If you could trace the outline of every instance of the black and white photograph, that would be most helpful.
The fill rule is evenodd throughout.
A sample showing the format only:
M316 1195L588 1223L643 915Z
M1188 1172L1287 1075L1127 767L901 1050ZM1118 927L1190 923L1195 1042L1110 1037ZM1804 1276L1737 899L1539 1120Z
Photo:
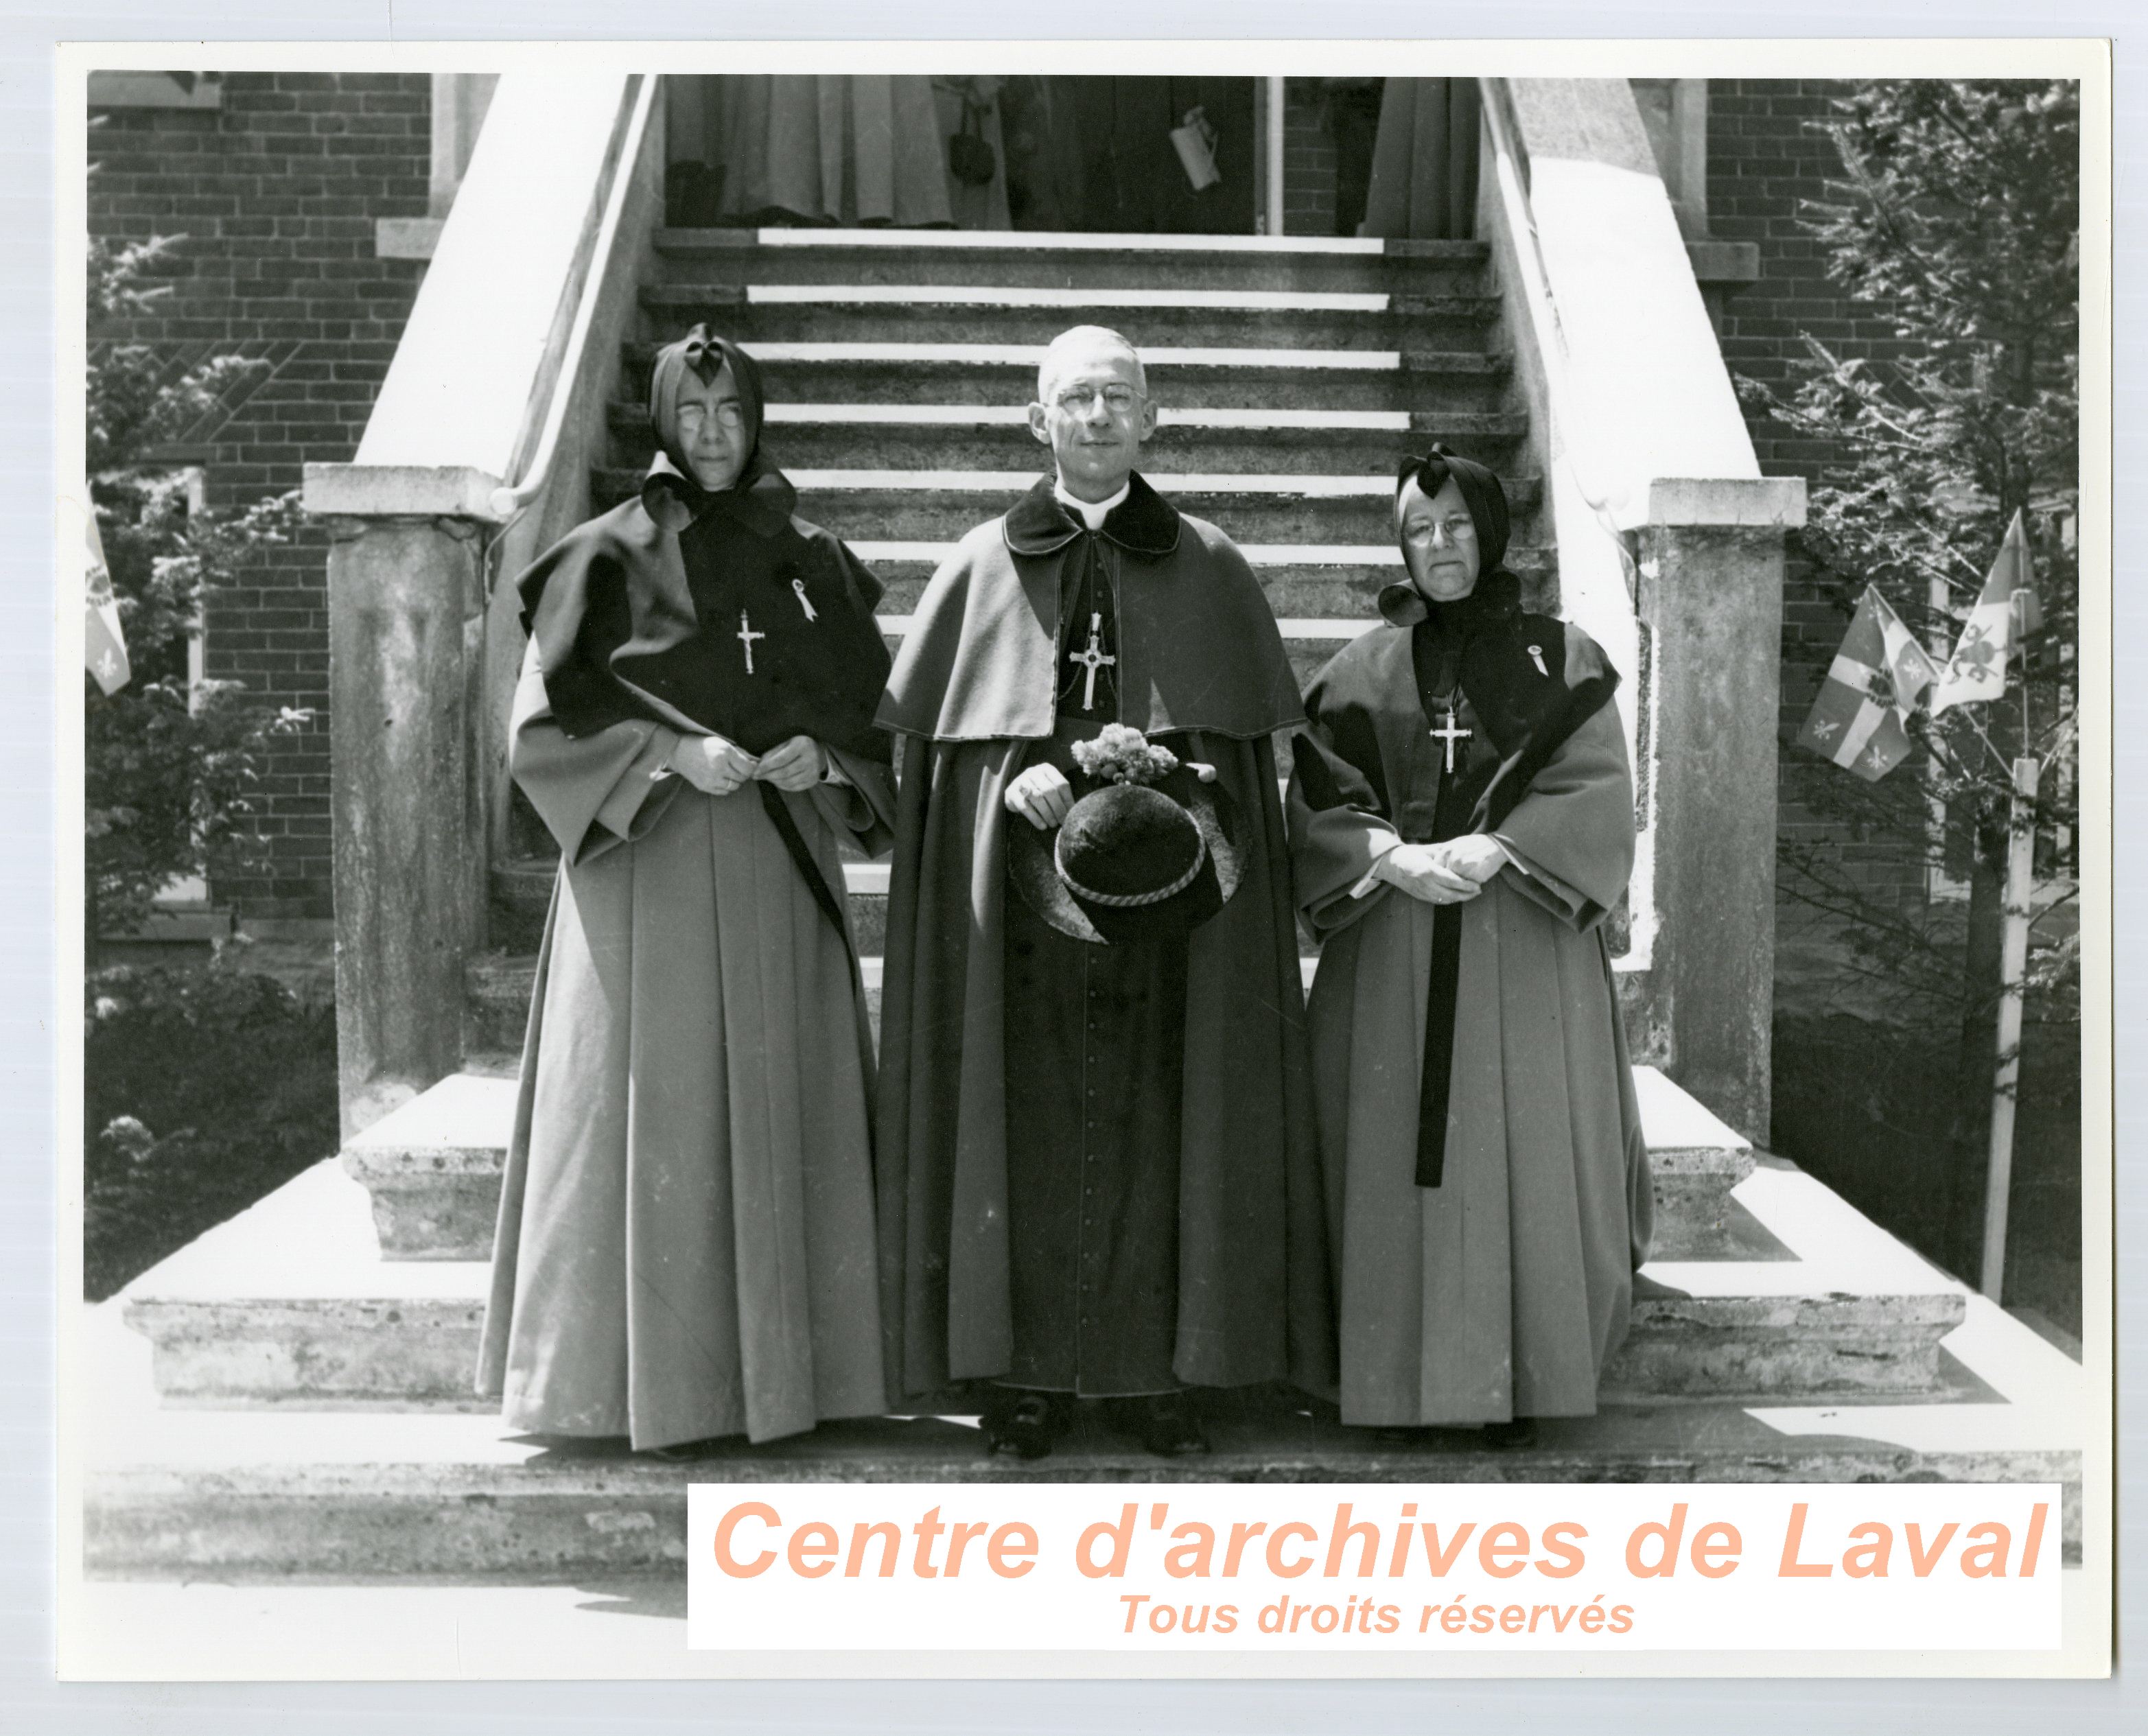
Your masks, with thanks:
M807 1665L686 1644L690 1485L1244 1485L1829 1486L2050 1488L2015 1578L2056 1563L2065 1640L2041 1651L1829 1650L1829 1673L2105 1674L2113 1653L2109 77L2100 43L1573 49L1427 43L951 45L66 48L59 88L62 614L83 622L80 714L63 710L63 985L79 1091L62 1100L59 1671L77 1680L758 1675ZM1463 1655L1432 1644L1318 1670L1797 1673L1802 1653ZM835 1674L1066 1673L1048 1661L878 1653L833 1633L811 1668ZM1187 1650L1089 1660L1096 1673L1308 1673L1307 1658Z

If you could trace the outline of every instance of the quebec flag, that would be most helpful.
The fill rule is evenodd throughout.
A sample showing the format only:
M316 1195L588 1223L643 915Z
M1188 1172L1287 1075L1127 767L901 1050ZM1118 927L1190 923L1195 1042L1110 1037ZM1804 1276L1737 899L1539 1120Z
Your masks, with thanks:
M1934 661L1876 590L1868 586L1797 740L1869 781L1875 781L1906 756L1911 746L1905 720L1921 695L1939 678Z

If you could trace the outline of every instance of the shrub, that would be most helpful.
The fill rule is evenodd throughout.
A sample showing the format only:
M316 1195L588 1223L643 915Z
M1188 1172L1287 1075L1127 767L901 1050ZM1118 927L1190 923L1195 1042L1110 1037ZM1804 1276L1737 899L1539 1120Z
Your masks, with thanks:
M194 969L118 967L94 973L87 981L84 1117L85 1297L100 1301L160 1259L338 1149L339 1132L334 1007L304 1004L274 977L220 964Z

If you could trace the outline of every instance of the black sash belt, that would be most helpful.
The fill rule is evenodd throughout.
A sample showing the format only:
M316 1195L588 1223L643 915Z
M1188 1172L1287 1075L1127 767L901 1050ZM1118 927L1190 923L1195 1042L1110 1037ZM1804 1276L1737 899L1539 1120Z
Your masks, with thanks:
M1433 933L1420 1086L1415 1185L1435 1189L1442 1186L1450 1096L1462 935L1463 906L1452 903L1434 907Z
M841 894L830 886L779 789L763 780L757 785L765 810L818 906L836 930L855 968L856 961L845 916L845 901Z

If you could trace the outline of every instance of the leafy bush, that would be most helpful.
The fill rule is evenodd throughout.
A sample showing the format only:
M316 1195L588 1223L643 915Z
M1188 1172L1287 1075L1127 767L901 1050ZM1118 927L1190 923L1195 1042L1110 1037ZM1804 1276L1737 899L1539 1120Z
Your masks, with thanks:
M334 1007L303 1004L275 978L220 964L196 969L118 967L93 974L87 984L84 1115L85 1297L99 1301L203 1231L226 1219L339 1147Z

